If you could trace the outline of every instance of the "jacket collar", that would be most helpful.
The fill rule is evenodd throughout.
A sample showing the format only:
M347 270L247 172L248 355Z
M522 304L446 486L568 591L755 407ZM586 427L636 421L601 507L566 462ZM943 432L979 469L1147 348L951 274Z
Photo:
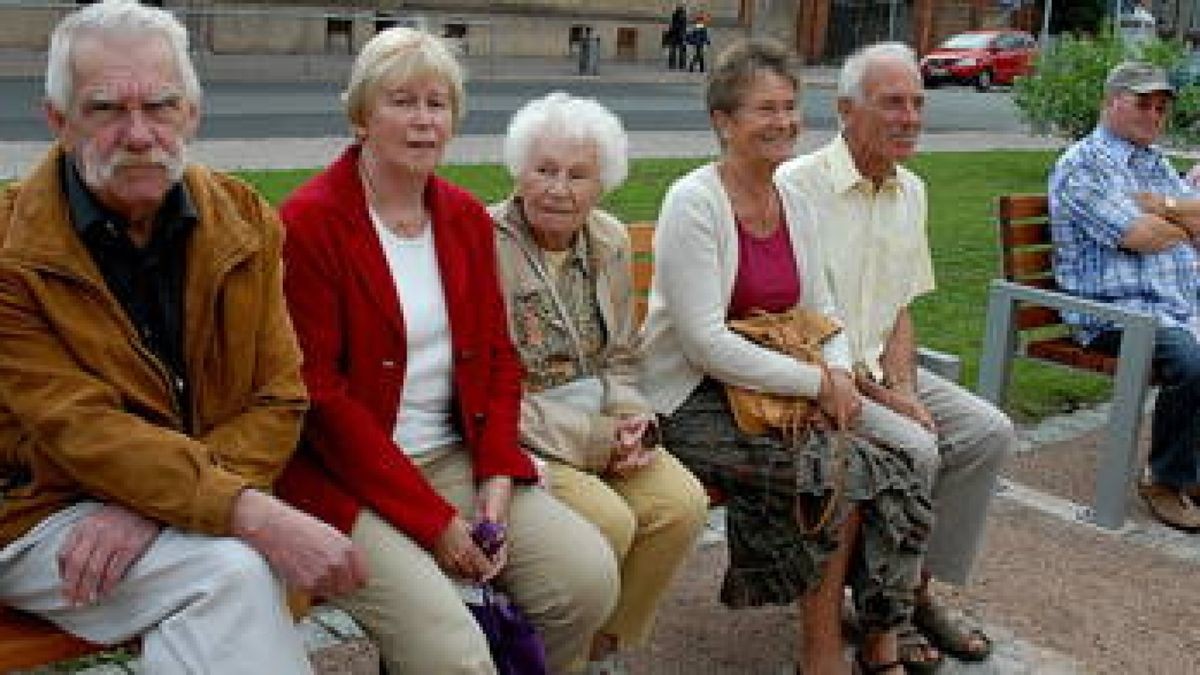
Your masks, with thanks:
M8 223L0 223L4 256L63 272L102 286L103 279L71 222L70 210L60 171L65 154L62 145L55 143L27 179L19 184ZM202 274L206 263L230 259L258 250L263 244L261 237L221 195L215 193L210 171L197 165L189 165L185 171L184 182L199 218L189 246L189 277L193 276L192 268L197 266L196 273Z
M496 225L504 233L512 238L528 254L536 258L541 257L536 254L541 250L533 236L532 228L525 215L521 198L514 194L500 204ZM591 226L594 216L590 213L587 220L577 233L570 249L572 264L581 265L589 276L597 266L588 258L593 249L598 247L594 235L595 228Z
M856 188L874 191L873 181L862 175L855 163L849 148L843 136L839 133L828 145L824 154L829 167L829 171L834 189L839 195ZM898 185L896 172L898 168L880 184L880 190L893 189Z
M354 260L358 262L356 274L370 297L379 304L383 316L400 335L405 333L402 311L388 264L368 211L365 191L357 168L362 145L356 143L347 148L328 168L326 174L331 207L340 217L346 228L344 234ZM461 301L471 305L471 299L467 297L467 273L462 262L464 253L457 228L466 225L455 222L453 197L439 177L431 176L426 183L423 199L430 214L434 241L447 306L452 313ZM379 289L393 289L393 292L379 292Z

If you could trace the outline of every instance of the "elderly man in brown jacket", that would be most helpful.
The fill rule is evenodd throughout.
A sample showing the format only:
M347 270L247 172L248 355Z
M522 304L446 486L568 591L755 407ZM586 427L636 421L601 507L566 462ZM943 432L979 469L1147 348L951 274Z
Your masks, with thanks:
M43 616L94 643L116 643L141 635L146 672L303 673L310 669L284 605L279 579L312 593L335 594L359 585L366 573L358 553L344 535L274 499L267 491L293 450L306 406L297 347L281 296L280 226L272 210L252 189L236 180L184 162L184 147L198 124L200 90L188 56L185 30L170 14L127 0L105 0L66 17L52 36L47 77L46 117L58 141L31 175L0 196L0 602Z

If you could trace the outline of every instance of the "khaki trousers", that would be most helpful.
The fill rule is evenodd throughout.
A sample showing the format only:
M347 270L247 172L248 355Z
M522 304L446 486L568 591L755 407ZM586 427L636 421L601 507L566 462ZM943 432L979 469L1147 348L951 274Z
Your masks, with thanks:
M550 487L553 494L593 524L604 534L620 562L620 594L616 608L599 631L616 637L621 646L639 646L647 640L657 608L674 574L690 553L707 517L708 497L701 484L674 456L662 451L652 464L624 478L603 478L560 462L549 463Z
M365 588L330 601L348 611L376 640L389 675L446 675L495 673L485 639L450 578L438 566L431 553L367 509L362 510L350 535L368 556L369 579ZM526 612L544 640L552 670L556 673L566 672L582 657L593 633L611 613L619 589L616 559L598 530L539 488L517 487L510 508L508 563L495 582ZM467 519L472 517L475 492L469 454L457 444L414 458L429 483Z
M936 579L961 585L967 583L983 541L987 516L999 472L1015 445L1015 431L1009 418L989 403L959 386L924 369L918 369L917 396L934 417L937 433L933 435L912 420L864 398L863 412L856 430L890 447L906 450L931 483L935 521L925 565Z

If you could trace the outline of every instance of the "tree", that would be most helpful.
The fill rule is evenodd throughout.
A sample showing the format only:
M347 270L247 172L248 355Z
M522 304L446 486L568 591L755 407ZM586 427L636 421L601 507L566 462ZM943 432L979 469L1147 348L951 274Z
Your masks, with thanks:
M1103 98L1104 79L1113 66L1126 59L1139 59L1160 65L1170 70L1182 61L1187 51L1180 42L1154 40L1135 47L1126 46L1107 26L1094 37L1081 37L1068 34L1061 35L1054 46L1039 57L1034 74L1020 79L1015 83L1013 98L1023 119L1030 124L1033 133L1076 140L1091 132L1097 123ZM1167 135L1178 143L1193 144L1200 142L1200 87L1190 83L1180 89L1174 103Z

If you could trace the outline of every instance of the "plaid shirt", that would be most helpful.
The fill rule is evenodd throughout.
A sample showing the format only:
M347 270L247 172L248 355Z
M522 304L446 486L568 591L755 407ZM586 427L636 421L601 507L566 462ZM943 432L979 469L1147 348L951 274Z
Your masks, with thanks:
M1138 253L1122 248L1119 244L1134 221L1144 214L1132 197L1136 192L1149 192L1178 197L1196 197L1159 150L1153 147L1138 147L1101 126L1067 150L1056 163L1049 181L1049 198L1056 279L1060 287L1071 294L1153 314L1162 326L1188 327L1193 317L1200 315L1199 289L1200 259L1194 244L1179 244L1158 253ZM1113 324L1093 316L1063 311L1063 320L1077 327L1077 338L1085 345Z

